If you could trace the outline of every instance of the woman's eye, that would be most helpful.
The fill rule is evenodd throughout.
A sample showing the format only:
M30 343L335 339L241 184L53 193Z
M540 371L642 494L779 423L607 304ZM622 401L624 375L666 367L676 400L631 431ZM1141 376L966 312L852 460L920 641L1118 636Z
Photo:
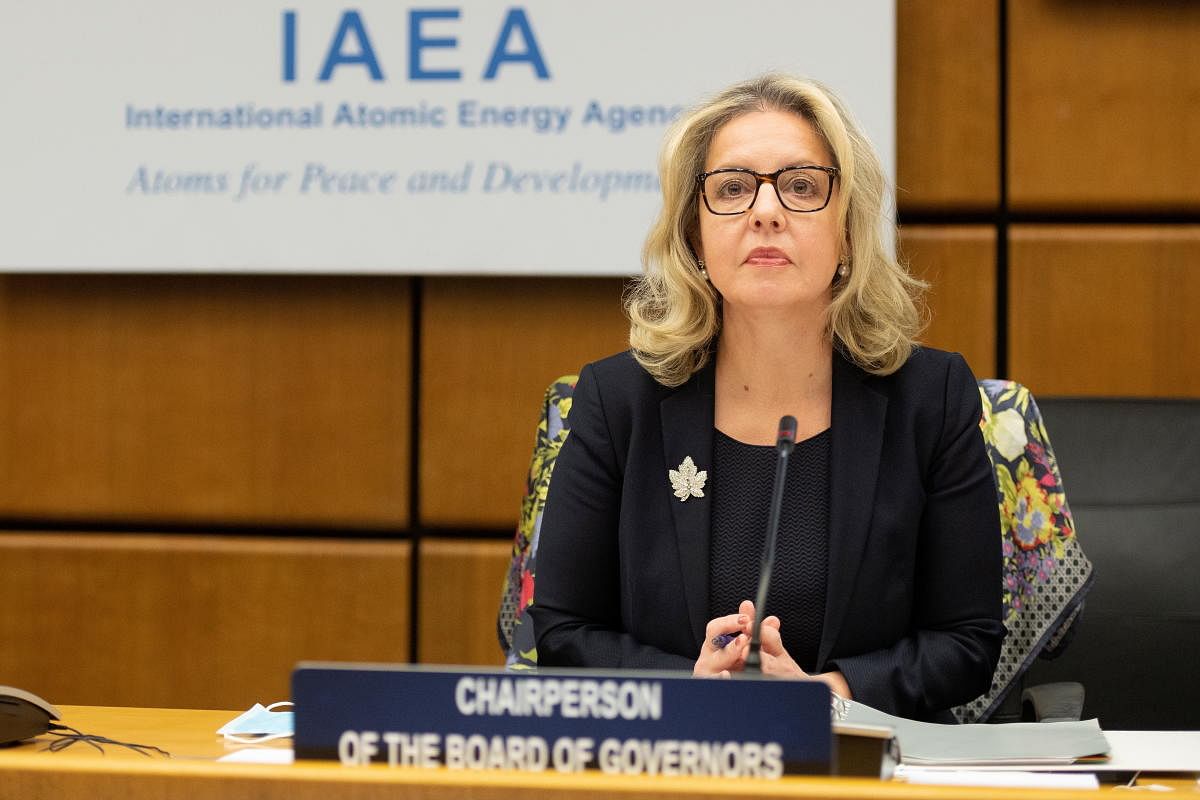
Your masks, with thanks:
M789 182L786 191L791 194L801 196L807 196L813 194L816 190L815 184L811 179L805 178L798 178Z
M718 192L720 196L732 198L741 196L750 190L744 180L732 179L724 182L720 185Z

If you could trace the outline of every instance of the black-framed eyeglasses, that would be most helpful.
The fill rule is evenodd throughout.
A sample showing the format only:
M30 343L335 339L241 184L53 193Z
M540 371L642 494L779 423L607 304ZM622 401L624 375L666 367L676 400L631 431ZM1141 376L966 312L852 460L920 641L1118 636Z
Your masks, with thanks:
M839 173L838 168L812 165L784 167L772 173L760 173L744 168L725 168L697 174L696 181L706 206L711 213L719 215L733 215L745 213L752 208L762 183L771 183L782 206L790 211L807 213L823 210L830 202L834 181Z

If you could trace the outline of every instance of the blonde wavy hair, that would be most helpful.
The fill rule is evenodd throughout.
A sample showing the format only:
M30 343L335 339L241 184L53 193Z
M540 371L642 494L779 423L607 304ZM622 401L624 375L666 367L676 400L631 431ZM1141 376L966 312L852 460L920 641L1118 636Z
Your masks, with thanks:
M835 277L832 300L827 312L826 332L845 355L868 372L884 375L899 369L911 354L924 321L919 308L926 285L909 274L884 246L883 230L895 231L893 225L882 220L886 179L872 147L839 99L819 83L780 74L768 74L730 87L677 120L667 134L659 165L664 204L643 248L643 275L629 289L624 305L631 324L629 342L637 361L663 386L679 386L708 362L721 327L720 297L702 275L695 253L699 238L699 193L694 177L703 170L711 142L720 128L736 117L755 111L787 111L805 118L824 139L839 170L838 190L832 207L849 247L850 271L846 278Z

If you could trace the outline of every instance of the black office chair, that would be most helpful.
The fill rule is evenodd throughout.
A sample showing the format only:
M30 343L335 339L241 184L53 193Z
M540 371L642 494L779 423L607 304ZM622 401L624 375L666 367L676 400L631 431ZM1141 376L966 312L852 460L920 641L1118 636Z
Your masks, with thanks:
M1064 473L1069 476L1072 510L1086 534L1088 553L1100 574L1069 650L1056 660L1036 663L1029 672L1029 681L1078 680L1089 690L1083 712L1109 729L1195 729L1200 727L1200 683L1195 666L1200 656L1200 400L1062 399L1041 401Z

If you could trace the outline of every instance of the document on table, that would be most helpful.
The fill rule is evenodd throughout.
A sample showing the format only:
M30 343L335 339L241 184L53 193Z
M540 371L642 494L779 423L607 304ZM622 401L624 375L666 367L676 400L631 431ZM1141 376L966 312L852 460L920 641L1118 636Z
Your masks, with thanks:
M293 749L289 748L251 748L237 749L217 760L226 763L261 764L291 764L294 760Z
M1200 731L1111 731L1106 733L1112 746L1111 760L1103 766L1107 770L1143 771L1152 772L1200 772Z
M1015 788L1048 788L1099 789L1099 781L1093 773L1079 773L1034 772L1015 770L1007 771L934 768L901 765L896 771L894 777L912 784Z
M901 763L907 765L977 766L1012 765L1040 766L1073 764L1082 759L1104 760L1109 754L1109 745L1096 720L1052 723L971 724L963 725L926 723L900 718L858 703L851 702L845 719L846 723L888 726L892 728L899 743Z

